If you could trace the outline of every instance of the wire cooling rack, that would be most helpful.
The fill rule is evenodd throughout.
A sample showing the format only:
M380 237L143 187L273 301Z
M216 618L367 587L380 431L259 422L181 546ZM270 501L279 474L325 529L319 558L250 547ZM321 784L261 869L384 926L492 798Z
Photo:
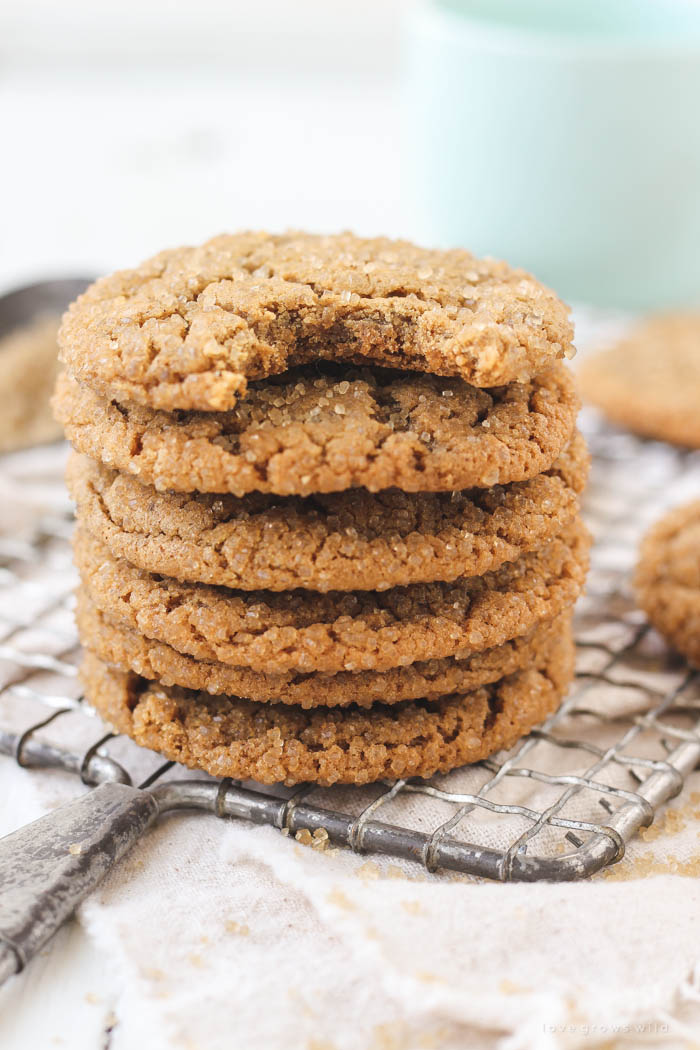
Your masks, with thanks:
M679 792L686 776L700 762L700 677L669 653L635 608L629 582L640 534L669 506L700 493L700 456L631 438L584 417L583 425L595 457L584 512L595 538L587 595L579 603L576 625L578 656L575 685L561 710L511 751L445 776L358 788L274 788L195 775L111 734L81 699L76 671L79 652L71 611L74 576L70 563L70 512L54 467L32 475L32 492L39 486L43 511L26 540L3 534L0 542L0 750L23 766L67 769L91 786L112 782L138 785L155 800L157 812L188 808L273 826L316 847L343 846L359 852L390 854L421 863L429 870L446 869L499 880L569 880L584 877L622 858L626 844L641 826L650 825L659 806ZM14 457L15 481L22 462Z

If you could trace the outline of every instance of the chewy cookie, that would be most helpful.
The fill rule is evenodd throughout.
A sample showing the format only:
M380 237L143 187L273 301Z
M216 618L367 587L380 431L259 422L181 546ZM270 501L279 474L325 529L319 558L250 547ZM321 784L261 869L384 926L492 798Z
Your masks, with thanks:
M585 361L579 374L582 393L614 422L640 435L700 449L700 314L660 316L647 321L619 344Z
M498 261L477 259L464 250L429 251L403 241L358 238L349 233L338 235L244 233L217 237L200 246L165 251L132 270L121 271L96 282L69 308L60 333L61 357L72 374L103 394L161 409L227 411L247 392L248 382L277 374L298 364L325 360L370 363L460 377L474 386L487 387L526 380L561 356L572 353L572 328L565 305L527 274Z
M700 666L700 500L675 510L663 517L649 532L642 542L635 581L639 603L651 623L668 642L696 666Z
M407 701L393 706L375 705L368 712L357 707L305 710L299 707L256 703L230 696L216 696L153 683L135 674L111 669L88 650L81 671L87 699L114 729L173 760L218 776L292 785L302 782L363 784L376 780L417 776L426 777L487 756L512 745L557 708L570 684L573 670L573 645L568 632L535 665L472 692L453 694L434 701Z
M59 326L59 316L42 314L28 324L0 337L0 453L59 440L62 436L62 428L53 417L50 408L50 401L58 370L57 334Z
M580 594L585 577L590 536L579 522L574 522L540 551L529 553L491 573L447 583L418 584L379 592L244 592L198 584L188 584L147 573L113 557L104 545L84 531L77 532L74 549L83 587L99 609L118 622L193 657L269 673L302 672L381 671L426 660L468 656L518 637L569 608Z
M263 703L295 704L303 708L349 706L368 707L377 702L390 704L409 699L435 699L451 693L469 691L515 672L539 659L571 627L571 615L566 613L552 621L543 623L528 634L462 660L451 658L419 662L381 672L295 673L268 674L217 662L197 660L116 622L97 609L84 592L78 595L76 616L81 638L86 646L107 664L121 670L134 672L145 678L213 694L230 694Z
M303 369L250 387L246 397L229 413L170 413L108 400L64 374L59 381L53 406L73 446L94 459L163 490L229 493L239 496L252 492L298 495L342 491L360 485L372 491L396 487L408 492L460 490L528 479L549 468L572 439L579 402L570 373L560 364L528 381L486 391L469 386L461 380L378 369Z
M116 729L176 760L218 775L277 783L362 784L376 779L431 775L509 747L557 707L572 676L572 608L585 582L590 540L578 514L589 458L576 425L579 396L562 358L573 356L568 309L524 272L459 251L427 251L405 242L342 236L245 233L169 252L95 283L65 315L59 338L65 371L57 383L53 406L75 450L67 478L77 505L78 627L86 651L83 676L88 698Z
M390 587L483 574L547 542L574 518L587 475L589 458L583 437L578 433L550 470L526 482L461 492L408 494L394 488L374 495L363 489L305 498L281 498L255 494L245 497L162 493L83 456L73 455L66 476L81 525L104 542L112 554L146 570L185 581L202 582L243 589L384 590Z

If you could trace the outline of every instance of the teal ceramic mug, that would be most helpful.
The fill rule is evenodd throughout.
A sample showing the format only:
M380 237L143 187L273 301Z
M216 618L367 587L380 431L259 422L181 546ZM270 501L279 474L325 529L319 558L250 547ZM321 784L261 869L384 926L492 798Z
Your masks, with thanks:
M405 58L408 143L422 237L447 245L463 245L478 254L491 254L526 267L569 299L603 306L642 309L700 304L700 0L424 0L414 6L407 19Z

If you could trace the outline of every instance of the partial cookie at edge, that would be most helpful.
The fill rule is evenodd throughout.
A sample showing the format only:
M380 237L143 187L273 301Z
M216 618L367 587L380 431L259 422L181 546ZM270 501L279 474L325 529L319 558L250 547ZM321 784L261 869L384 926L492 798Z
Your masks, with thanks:
M653 625L666 640L696 666L700 666L700 500L671 511L652 527L643 540L635 578L635 587L639 603Z
M600 409L611 421L642 436L700 449L700 314L674 314L649 318L616 345L585 359L579 371L580 389L585 398Z

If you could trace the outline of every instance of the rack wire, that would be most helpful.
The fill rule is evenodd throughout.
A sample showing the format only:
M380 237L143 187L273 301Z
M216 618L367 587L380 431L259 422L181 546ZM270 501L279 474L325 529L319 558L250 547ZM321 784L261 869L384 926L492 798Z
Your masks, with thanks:
M582 423L595 457L584 512L595 539L587 594L579 603L576 620L577 670L574 687L561 709L513 750L447 775L353 788L306 785L290 790L193 774L108 732L81 697L76 670L79 648L70 610L75 579L70 560L71 517L55 471L45 478L42 513L26 539L0 533L0 752L24 766L65 769L92 786L107 782L134 783L153 794L159 810L192 809L269 825L317 846L338 845L363 853L384 853L415 861L434 871L446 869L499 880L569 880L588 876L623 857L626 845L639 828L651 823L659 807L681 790L686 776L700 762L700 677L666 649L635 607L629 579L641 533L668 507L700 493L700 456L653 442L641 442L585 416Z

